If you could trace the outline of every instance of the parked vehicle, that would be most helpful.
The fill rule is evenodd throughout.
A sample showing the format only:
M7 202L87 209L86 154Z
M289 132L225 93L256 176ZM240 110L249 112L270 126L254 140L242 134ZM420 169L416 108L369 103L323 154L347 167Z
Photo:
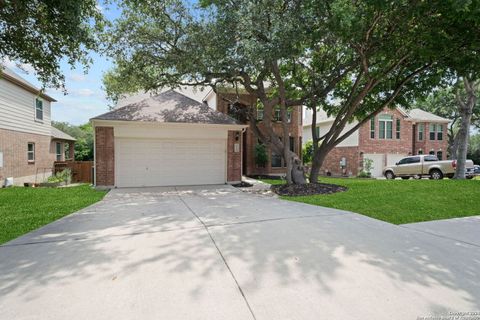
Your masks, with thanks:
M476 175L480 175L480 165L474 165L474 174Z
M437 157L433 155L417 155L403 158L393 166L388 166L384 168L383 173L387 179L393 179L400 176L403 179L408 179L411 177L419 178L426 177L437 180L446 177L452 178L456 169L457 160L449 160L439 161ZM466 165L466 176L471 179L474 175L474 165L472 160L467 160Z

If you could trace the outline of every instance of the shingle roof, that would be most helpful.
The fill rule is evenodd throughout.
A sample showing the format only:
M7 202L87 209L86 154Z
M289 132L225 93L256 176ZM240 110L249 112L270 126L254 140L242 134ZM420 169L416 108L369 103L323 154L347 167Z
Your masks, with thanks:
M93 118L92 120L136 121L172 123L192 123L215 124L237 124L236 120L220 112L213 110L205 104L201 103L173 90L170 90L160 94L143 100L139 102L130 104Z
M71 141L75 141L77 140L64 132L52 126L51 129L51 136L56 139Z
M416 121L423 122L450 122L450 120L436 115L432 113L423 110L416 108L418 109L413 109L409 111L408 112L409 118Z

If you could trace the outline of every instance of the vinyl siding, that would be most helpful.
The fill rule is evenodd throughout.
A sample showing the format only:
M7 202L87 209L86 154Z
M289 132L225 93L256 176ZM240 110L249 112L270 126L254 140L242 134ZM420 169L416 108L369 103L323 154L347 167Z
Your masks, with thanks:
M343 141L336 146L338 147L355 147L359 145L359 131L357 130L348 137ZM302 140L304 144L310 140L312 140L311 126L303 126L303 136ZM322 136L330 130L333 120L330 122L326 122L318 123L317 125L320 129L320 135ZM342 135L355 126L359 122L355 122L347 124L341 134Z
M50 136L51 134L51 109L49 101L40 98L43 102L43 120L40 122L35 120L35 101L37 96L6 80L0 78L0 129L3 129Z

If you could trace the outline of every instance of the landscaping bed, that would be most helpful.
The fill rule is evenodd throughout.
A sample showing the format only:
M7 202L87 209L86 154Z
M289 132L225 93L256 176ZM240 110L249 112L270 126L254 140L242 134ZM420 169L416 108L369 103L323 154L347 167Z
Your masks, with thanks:
M15 187L0 189L0 244L8 241L67 215L90 205L100 200L105 196L106 192L102 191L98 191L87 185L81 185L81 186L65 188L35 188Z
M298 185L294 184L276 184L271 186L272 191L279 195L284 196L303 196L325 194L332 194L338 192L342 192L347 190L346 186L335 185L337 184L315 183L309 183L307 184L302 184Z

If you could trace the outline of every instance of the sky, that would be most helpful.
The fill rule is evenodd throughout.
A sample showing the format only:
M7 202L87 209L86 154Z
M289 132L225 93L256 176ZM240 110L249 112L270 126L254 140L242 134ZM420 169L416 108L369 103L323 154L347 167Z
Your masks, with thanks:
M71 66L63 60L60 66L65 77L65 85L68 94L66 95L60 90L46 88L46 93L58 101L52 103L52 120L66 122L76 125L84 124L91 118L108 111L109 102L106 98L105 93L102 87L102 74L112 67L112 62L95 52L91 52L90 55L93 61L88 70L88 73L85 74L81 65L78 65L76 69L72 70ZM26 65L22 65L22 68L17 67L15 62L5 59L4 64L25 79L40 88L42 85L37 79L31 66ZM108 20L112 20L120 15L119 9L111 4L108 6L102 3L98 6Z

